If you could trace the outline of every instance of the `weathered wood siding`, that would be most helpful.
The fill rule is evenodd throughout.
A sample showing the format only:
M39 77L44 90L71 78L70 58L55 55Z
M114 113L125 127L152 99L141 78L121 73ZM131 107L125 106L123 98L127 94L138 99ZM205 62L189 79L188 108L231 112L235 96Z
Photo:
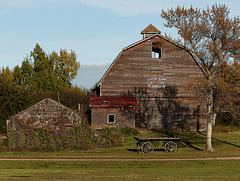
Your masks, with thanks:
M204 96L197 98L193 92L187 91L185 87L189 82L192 79L196 77L203 77L205 76L201 69L189 52L182 48L165 40L159 36L155 36L152 38L123 50L120 55L115 61L102 81L100 88L101 96L119 96L130 93L139 98L139 112L136 116L136 126L145 127L155 129L167 128L179 126L191 129L205 129L205 115L206 111L205 104L205 100ZM152 59L152 42L157 41L162 43L162 54L161 59Z
M178 90L178 96L189 96L190 93L185 90L183 86L189 82L191 78L198 76L204 76L202 71L193 59L189 52L175 46L174 48L163 47L162 52L162 59L152 59L151 50L151 45L152 41L163 41L159 37L155 37L140 44L130 48L122 52L120 56L114 64L102 82L101 91L101 96L118 96L129 91L133 92L137 88L148 88L148 92L153 94L150 96L154 96L159 93L158 89L153 87L149 87L150 78L161 78L166 79L166 86L175 86ZM170 44L166 42L167 46Z

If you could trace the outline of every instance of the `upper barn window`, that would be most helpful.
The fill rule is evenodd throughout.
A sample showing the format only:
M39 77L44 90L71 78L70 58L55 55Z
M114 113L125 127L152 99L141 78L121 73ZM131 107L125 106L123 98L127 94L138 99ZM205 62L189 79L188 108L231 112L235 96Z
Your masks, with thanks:
M161 45L160 42L152 42L152 58L159 59L163 58L162 57Z

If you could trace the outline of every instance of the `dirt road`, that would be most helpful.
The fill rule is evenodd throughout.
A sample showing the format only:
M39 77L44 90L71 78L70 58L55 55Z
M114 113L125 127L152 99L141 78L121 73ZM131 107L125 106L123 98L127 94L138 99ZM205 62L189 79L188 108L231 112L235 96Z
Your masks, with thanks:
M147 159L143 159L125 158L127 159L122 158L118 159L108 158L75 158L77 159L71 158L0 158L0 161L79 161L83 162L90 161L103 161L101 162L108 161L146 161L192 161L201 160L205 161L212 160L240 160L240 157L216 157L214 158L188 158L164 159L159 158Z

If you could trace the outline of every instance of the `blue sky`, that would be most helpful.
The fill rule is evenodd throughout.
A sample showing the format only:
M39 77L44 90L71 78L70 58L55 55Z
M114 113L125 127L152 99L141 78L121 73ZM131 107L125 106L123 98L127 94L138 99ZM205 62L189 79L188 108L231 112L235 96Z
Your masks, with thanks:
M162 9L174 8L178 5L188 7L192 5L199 8L205 8L216 3L223 3L229 6L232 16L239 15L240 0L234 0L209 1L190 0L168 0L95 0L0 0L0 66L8 66L12 68L17 65L21 65L21 63L24 59L33 49L38 42L46 53L63 49L76 51L77 59L81 65L79 74L74 82L78 85L89 88L99 80L109 65L123 48L143 38L140 32L151 23L164 33L176 36L176 31L171 29L166 29L163 25L164 21L160 16Z

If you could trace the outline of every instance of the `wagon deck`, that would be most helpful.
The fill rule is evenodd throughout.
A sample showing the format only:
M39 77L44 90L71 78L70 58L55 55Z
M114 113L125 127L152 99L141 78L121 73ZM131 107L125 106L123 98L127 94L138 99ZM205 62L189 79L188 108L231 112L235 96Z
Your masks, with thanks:
M181 142L181 138L167 137L134 137L137 141L137 149L139 152L140 153L149 153L154 151L154 147L152 142L157 141L161 141L165 142L164 147L165 145L165 151L170 152L176 152L178 148L178 142Z
M166 137L133 137L138 141L181 141L181 138Z

